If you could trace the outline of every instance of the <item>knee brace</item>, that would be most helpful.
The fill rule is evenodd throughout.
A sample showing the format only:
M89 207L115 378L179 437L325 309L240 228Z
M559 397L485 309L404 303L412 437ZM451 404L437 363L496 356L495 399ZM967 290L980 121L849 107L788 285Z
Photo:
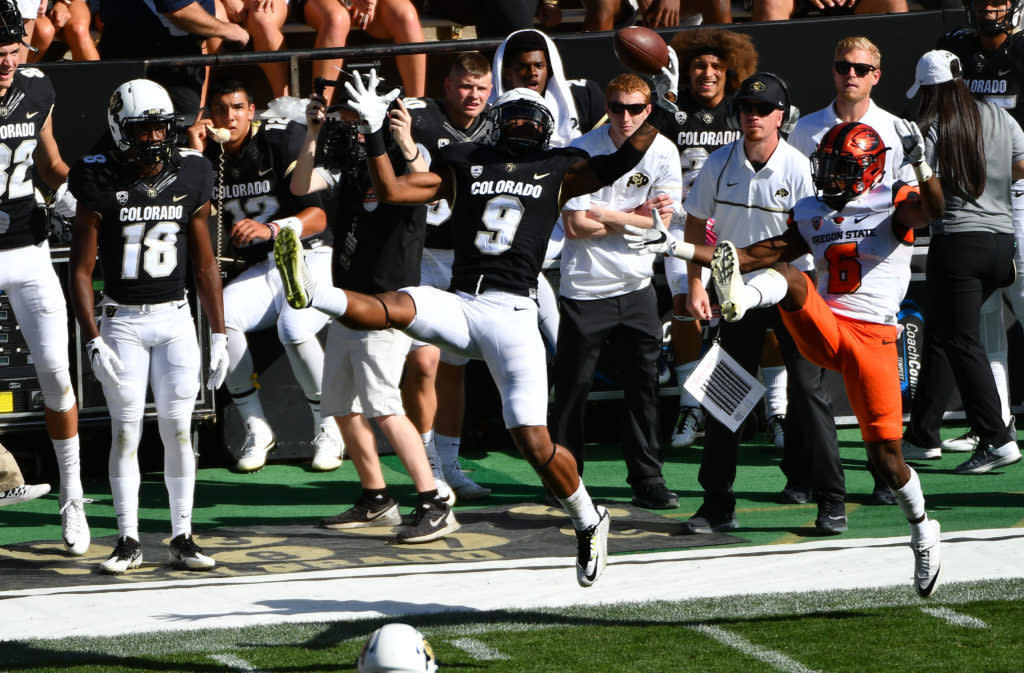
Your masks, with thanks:
M58 412L67 412L75 406L76 401L68 368L55 371L47 371L37 370L37 375L44 398L44 404L48 409Z

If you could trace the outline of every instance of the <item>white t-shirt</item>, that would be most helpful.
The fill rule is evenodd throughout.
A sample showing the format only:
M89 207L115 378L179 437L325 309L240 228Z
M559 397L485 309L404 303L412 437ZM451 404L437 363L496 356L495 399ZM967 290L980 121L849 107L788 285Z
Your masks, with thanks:
M897 181L912 185L917 185L916 177L910 165L901 166L904 156L901 140L895 129L894 122L898 118L877 105L869 98L869 106L866 112L858 121L872 127L880 136L884 144L890 150L886 153L885 170L881 184L891 186ZM801 118L797 123L787 141L808 158L816 150L818 145L829 129L843 122L837 117L833 101L829 106Z
M780 235L786 231L789 212L800 198L814 195L808 158L782 139L762 170L756 172L746 156L742 138L714 151L708 158L700 172L686 200L685 209L688 214L703 220L714 218L714 230L719 241L728 240L739 248ZM813 267L810 254L793 261L795 267L807 271Z
M586 300L618 296L644 288L651 283L653 256L638 254L627 246L621 235L614 233L603 237L579 239L565 239L561 255L560 295L571 299ZM671 141L659 135L637 165L613 183L591 194L573 198L566 203L562 210L587 211L592 204L619 211L630 211L659 194L669 194L678 213L680 207L682 180L678 151ZM574 140L570 145L584 149L592 156L612 153L617 150L609 135L609 126L602 126Z

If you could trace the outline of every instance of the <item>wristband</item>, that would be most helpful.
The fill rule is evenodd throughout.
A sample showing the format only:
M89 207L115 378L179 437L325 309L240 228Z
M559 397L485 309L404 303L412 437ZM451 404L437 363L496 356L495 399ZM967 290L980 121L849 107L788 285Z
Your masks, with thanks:
M919 184L925 182L934 175L932 170L927 162L922 160L921 162L912 165L913 170L917 178Z
M418 146L417 145L416 152L413 157L409 158L405 158L406 163L411 163L415 162L417 158L421 157L421 153ZM403 157L404 159L404 154Z
M383 135L381 130L378 130L364 135L367 157L371 158L387 154Z
M276 239L277 236L280 230L280 226L275 221L270 221L265 223L265 227L266 225L270 231L270 236L271 240Z

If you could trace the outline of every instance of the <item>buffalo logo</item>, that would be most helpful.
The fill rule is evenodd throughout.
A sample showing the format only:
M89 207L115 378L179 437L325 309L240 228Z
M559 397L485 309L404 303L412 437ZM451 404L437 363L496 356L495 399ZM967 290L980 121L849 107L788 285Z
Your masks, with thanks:
M505 164L505 170L509 173L510 173L514 172L516 168L515 164L510 162Z
M438 148L442 148L446 146L450 143L450 139L446 138L439 138L437 144Z
M811 223L814 230L818 230L821 226L823 222L823 218L821 216L817 216L811 219Z
M118 89L112 96L109 103L109 108L112 113L116 115L123 109L123 101L121 93Z
M766 88L764 83L760 81L754 81L749 85L748 90L758 92L762 91Z
M482 165L473 165L470 169L471 176L474 178L479 178L482 174Z
M633 186L638 188L642 188L650 182L650 178L641 172L638 172L629 177L627 185L629 186Z
M781 187L775 192L775 196L782 198L786 198L790 193L786 188Z
M118 203L123 206L127 202L128 198L128 191L118 191L115 196Z
M849 141L851 145L866 153L872 153L878 148L881 143L879 136L872 130L868 128L862 128L857 131Z
M676 123L681 125L685 123L687 119L687 113L683 111L677 111L675 114L675 119Z

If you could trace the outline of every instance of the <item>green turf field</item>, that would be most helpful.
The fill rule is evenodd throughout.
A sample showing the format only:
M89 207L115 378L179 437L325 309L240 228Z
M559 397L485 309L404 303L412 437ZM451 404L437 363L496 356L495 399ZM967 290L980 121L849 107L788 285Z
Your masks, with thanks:
M407 620L422 630L433 645L442 673L453 671L499 673L778 673L862 673L868 671L1005 673L1020 672L1024 614L1020 609L1024 580L945 586L942 603L920 601L901 589L756 596L674 603L650 603L525 612L455 613ZM4 643L0 660L4 671L83 673L138 671L254 671L307 672L351 671L363 640L382 620L155 634L114 638Z

